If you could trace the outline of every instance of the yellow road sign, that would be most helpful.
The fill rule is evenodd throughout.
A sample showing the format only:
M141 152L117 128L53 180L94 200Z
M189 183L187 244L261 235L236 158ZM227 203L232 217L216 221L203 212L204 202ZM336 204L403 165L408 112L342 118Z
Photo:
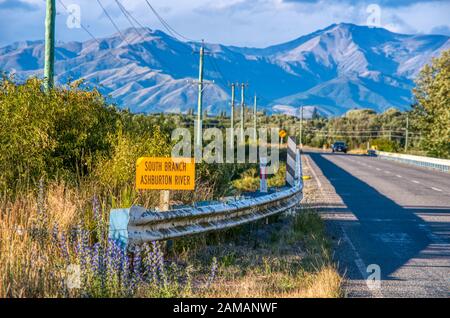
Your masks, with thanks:
M193 158L165 158L145 157L137 159L136 168L136 188L142 190L195 190L195 163Z
M279 133L280 138L285 138L287 136L287 132L285 130L281 130Z

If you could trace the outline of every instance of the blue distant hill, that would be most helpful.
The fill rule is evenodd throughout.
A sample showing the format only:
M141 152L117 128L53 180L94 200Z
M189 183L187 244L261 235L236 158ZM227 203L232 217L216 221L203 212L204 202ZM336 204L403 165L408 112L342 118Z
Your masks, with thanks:
M204 104L210 114L229 111L229 95L228 81L249 82L247 103L251 105L253 92L257 92L260 97L259 104L269 112L279 112L296 114L299 106L306 106L307 114L311 114L314 110L323 115L340 115L353 108L369 108L379 112L391 107L406 109L411 107L413 80L422 67L442 51L450 48L450 37L442 35L406 35L393 33L381 28L373 28L342 23L325 28L287 43L264 48L244 48L207 43L206 50L210 53L205 59L205 79L216 81L205 89ZM198 56L191 52L199 50L199 44L180 41L160 31L127 29L123 31L126 41L122 40L118 34L95 41L59 43L56 49L56 63L55 68L58 82L64 83L71 79L84 78L94 85L98 85L103 93L109 94L118 105L136 112L186 112L192 108L196 109L197 87L188 82L198 76ZM0 69L15 74L20 80L32 75L42 76L44 45L43 41L27 41L12 44L0 49Z

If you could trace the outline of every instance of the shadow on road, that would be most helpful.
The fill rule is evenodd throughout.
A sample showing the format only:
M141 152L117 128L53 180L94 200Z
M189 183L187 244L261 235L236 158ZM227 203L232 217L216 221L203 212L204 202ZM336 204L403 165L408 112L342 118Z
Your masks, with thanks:
M336 220L329 220L337 226L343 229L366 266L370 264L380 265L382 280L393 280L391 274L414 257L422 257L420 253L432 243L443 243L435 241L434 229L438 229L437 233L449 230L449 223L434 224L430 222L425 222L413 213L419 212L424 213L450 213L450 209L446 209L431 207L425 209L417 207L406 208L399 205L366 183L360 180L327 159L334 154L308 153L333 186L345 205L340 208L328 208L334 212L353 213L357 220L345 218ZM433 257L449 257L448 236L444 235L445 244L433 246ZM347 273L348 279L362 279L361 274L357 271ZM348 264L355 259L347 259ZM322 210L328 210L325 206Z

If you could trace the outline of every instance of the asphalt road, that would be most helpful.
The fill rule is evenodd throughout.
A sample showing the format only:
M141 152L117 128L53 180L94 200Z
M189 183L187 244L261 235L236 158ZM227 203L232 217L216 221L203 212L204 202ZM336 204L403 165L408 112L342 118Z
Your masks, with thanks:
M323 192L325 202L321 211L336 242L335 257L341 270L347 278L346 289L348 297L450 297L450 174L365 156L309 152L307 157L319 186ZM379 265L381 281L379 285L375 282L367 284L368 274L375 274Z

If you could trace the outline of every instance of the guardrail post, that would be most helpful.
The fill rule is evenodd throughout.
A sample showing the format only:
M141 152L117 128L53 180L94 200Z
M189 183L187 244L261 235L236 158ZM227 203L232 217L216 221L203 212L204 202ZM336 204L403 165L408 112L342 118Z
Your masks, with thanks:
M166 211L168 211L170 208L170 191L168 190L161 190L160 197L160 204L159 208L161 212Z
M128 226L130 218L130 209L112 209L110 213L109 232L109 239L115 242L119 246L124 249L126 249L128 245Z
M162 190L160 194L160 202L159 211L162 212L166 212L170 210L170 191L168 190ZM166 242L166 246L167 252L171 252L173 249L173 244L174 246L173 240L167 240Z

